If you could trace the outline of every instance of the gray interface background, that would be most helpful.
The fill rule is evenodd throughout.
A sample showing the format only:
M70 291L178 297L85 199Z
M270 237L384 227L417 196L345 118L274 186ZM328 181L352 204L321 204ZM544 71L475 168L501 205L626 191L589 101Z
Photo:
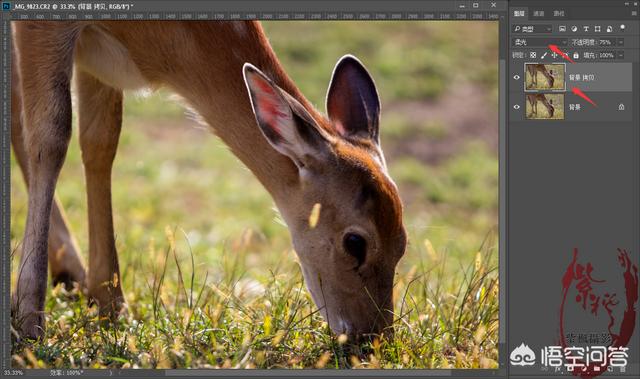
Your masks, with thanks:
M624 298L620 270L617 259L617 248L627 248L637 265L639 248L639 177L640 173L638 111L638 21L610 19L600 21L599 16L610 12L600 7L605 2L587 2L586 6L593 6L576 21L566 18L556 20L550 15L553 9L568 9L573 1L539 2L513 1L508 4L510 16L517 10L525 10L525 17L510 18L510 31L517 24L547 24L555 32L562 25L579 25L578 33L552 33L552 37L571 38L594 38L593 27L589 33L581 33L583 24L626 25L624 32L617 30L609 35L625 39L624 58L613 62L585 63L582 59L573 64L562 59L537 61L528 58L509 60L509 118L507 147L508 217L507 267L508 284L508 352L524 342L538 355L544 346L558 345L560 320L559 313L562 296L562 278L571 261L574 247L579 250L578 263L592 262L595 279L607 278L607 289ZM591 83L566 83L565 120L525 120L523 105L516 111L515 104L524 105L523 79L525 62L550 63L566 63L566 78L571 73L595 73L597 80ZM607 330L586 312L575 311L575 292L570 292L565 308L565 333L601 333ZM640 372L639 359L640 339L637 329L629 344L629 365L625 374L629 377L638 377ZM512 367L509 375L552 375L553 371L542 372L540 367ZM598 104L597 109L570 92L576 85ZM582 111L572 113L567 110L568 103L581 103ZM545 9L547 16L541 20L533 17L533 10ZM512 45L510 50L545 51L544 47L517 48ZM585 51L589 48L562 47L566 51ZM621 102L626 104L624 112L617 110ZM640 317L636 313L636 326L640 324ZM512 39L523 35L511 33Z

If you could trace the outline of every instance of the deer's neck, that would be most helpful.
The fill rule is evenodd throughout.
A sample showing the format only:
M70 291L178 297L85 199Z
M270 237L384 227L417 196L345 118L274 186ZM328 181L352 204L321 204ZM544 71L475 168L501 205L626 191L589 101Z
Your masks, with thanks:
M241 161L250 169L278 203L285 200L298 181L297 169L291 160L280 154L271 147L258 128L250 103L242 72L244 63L249 62L261 69L279 86L303 104L315 116L315 111L284 71L271 48L258 23L246 22L199 22L177 23L143 23L135 26L142 29L136 34L129 26L126 39L129 44L139 44L129 47L133 58L143 74L155 85L166 85L173 89L189 103ZM152 38L140 38L145 33L153 33Z

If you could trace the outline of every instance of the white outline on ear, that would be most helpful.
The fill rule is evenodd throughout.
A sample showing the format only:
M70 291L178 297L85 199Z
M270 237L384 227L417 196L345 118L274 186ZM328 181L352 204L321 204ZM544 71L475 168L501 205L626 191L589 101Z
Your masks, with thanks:
M330 90L334 80L336 72L337 69L344 60L349 58L353 59L362 65L362 62L355 56L351 54L346 54L341 57L338 60L334 66L331 73L329 84L327 88L327 92L325 96L325 109L328 113L328 102Z
M345 54L337 61L332 71L331 77L325 98L325 110L330 120L331 120L329 113L329 98L338 67L342 65L345 60L349 59L355 61L366 74L366 75L371 82L373 91L378 104L377 122L379 124L381 111L381 102L379 93L377 87L377 85L371 74L361 60L351 54ZM375 136L369 135L369 139L378 145L380 144L379 137L379 125L375 126L378 130L375 131ZM337 135L344 136L340 131L337 131Z
M260 77L272 87L277 96L279 96L284 103L288 104L287 100L277 85L265 74L259 69L255 66L248 62L243 65L243 77L246 88L250 98L252 107L254 114L258 114L255 110L253 93L257 89L250 87L249 82L252 79L248 77L248 74L254 75L256 74ZM288 113L292 113L291 109Z
M293 123L294 122L293 111L288 100L285 96L284 92L279 89L275 83L256 67L248 62L243 65L243 75L251 106L258 126L264 136L271 145L285 155L286 153L280 149L284 149L284 145L289 144L295 139ZM258 106L262 99L254 95L258 94L262 97L262 92L265 92L265 97L273 97L274 104L282 113L274 116L276 119L270 120L265 117L265 111ZM292 123L288 128L279 128L276 122L278 117L282 118L281 122L288 122ZM261 87L260 79L272 88L272 93L266 93ZM274 121L272 126L270 121Z
M321 154L322 146L325 142L328 149L331 144L331 138L326 131L321 128L306 109L293 97L278 86L258 68L246 62L243 66L243 76L256 122L257 126L266 140L276 151L288 157L299 167L303 167L305 157ZM282 127L268 124L268 120L264 119L262 110L258 106L261 100L253 96L261 89L253 87L254 79L249 75L257 75L273 89L274 93L265 96L276 96L286 113L282 119ZM310 136L319 140L309 140ZM304 128L313 129L308 131Z

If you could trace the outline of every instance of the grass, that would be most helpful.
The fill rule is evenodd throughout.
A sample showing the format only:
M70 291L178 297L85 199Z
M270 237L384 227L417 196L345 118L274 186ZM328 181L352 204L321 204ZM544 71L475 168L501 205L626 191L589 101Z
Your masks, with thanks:
M154 270L123 278L129 303L128 314L109 326L98 317L95 307L86 310L86 298L76 289L68 293L63 286L56 287L47 301L47 337L33 345L14 343L13 367L154 368L422 368L495 368L497 357L496 344L498 283L495 277L495 267L491 266L493 241L489 238L469 266L455 267L460 273L456 281L446 281L448 260L445 251L438 251L427 241L416 250L431 260L413 265L409 271L398 276L395 287L397 319L395 323L396 338L392 341L375 341L364 346L356 353L339 337L332 336L303 287L301 275L291 264L292 258L287 251L280 255L281 265L275 267L263 282L250 279L244 274L247 248L241 244L224 265L226 272L220 280L210 280L205 269L194 266L189 253L181 250L178 235L169 228L165 245L150 247L145 256ZM250 237L244 236L244 243L250 243Z
M394 290L396 320L394 340L375 341L355 349L340 336L332 335L306 291L286 229L275 211L267 193L220 141L183 119L183 110L167 101L168 94L160 91L143 100L127 95L123 131L113 173L114 219L122 282L129 311L112 324L99 319L95 306L89 307L84 294L76 289L54 288L48 295L46 305L46 336L31 344L16 340L12 346L12 366L24 368L170 368L488 368L497 366L498 353L497 208L497 154L484 140L457 132L453 121L447 118L425 118L404 110L408 104L436 107L456 82L472 86L494 101L497 65L483 65L481 70L472 70L473 65L497 57L497 27L487 23L275 23L265 24L268 35L285 68L314 103L321 105L332 66L342 53L354 53L366 63L378 85L383 104L382 139L397 146L416 141L447 143L456 138L456 150L431 163L398 149L387 155L390 173L399 186L405 207L405 222L410 238L408 250L397 269ZM83 253L88 249L83 169L78 144L73 141L56 190ZM15 161L12 165L11 239L14 250L12 280L15 284L20 242L23 235L27 198ZM489 106L481 111L495 113L495 107ZM462 43L471 38L479 43Z

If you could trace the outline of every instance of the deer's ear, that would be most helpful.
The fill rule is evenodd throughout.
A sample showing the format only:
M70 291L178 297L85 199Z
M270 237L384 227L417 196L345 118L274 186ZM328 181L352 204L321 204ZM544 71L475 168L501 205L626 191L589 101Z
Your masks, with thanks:
M303 167L308 159L319 156L326 151L328 144L327 136L319 127L303 106L296 100L276 85L257 68L249 63L245 63L243 70L244 79L248 90L252 107L258 126L269 143L279 152L291 158L298 167Z
M327 113L337 132L344 137L369 139L378 144L379 140L379 129L380 105L379 97L373 79L360 61L352 55L345 55L339 60L334 69L327 95L326 102Z

